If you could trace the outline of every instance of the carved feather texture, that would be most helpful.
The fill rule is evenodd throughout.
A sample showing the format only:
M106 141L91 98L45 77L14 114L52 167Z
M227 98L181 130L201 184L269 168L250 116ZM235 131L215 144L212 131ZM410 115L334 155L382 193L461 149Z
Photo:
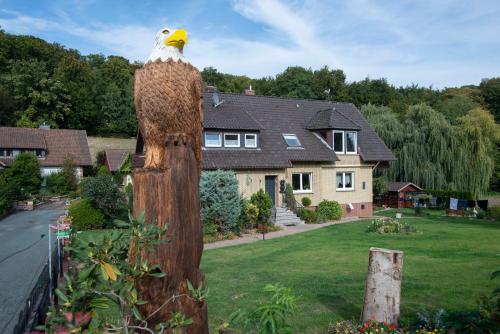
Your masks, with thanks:
M201 154L201 139L203 128L202 97L202 80L199 71L190 64L170 59L164 62L159 60L148 63L142 68L137 70L135 74L135 101L139 127L144 140L146 151L146 159L144 168L161 168L164 162L163 157L165 145L168 135L177 134L186 134L189 142L192 146L200 169L202 165Z

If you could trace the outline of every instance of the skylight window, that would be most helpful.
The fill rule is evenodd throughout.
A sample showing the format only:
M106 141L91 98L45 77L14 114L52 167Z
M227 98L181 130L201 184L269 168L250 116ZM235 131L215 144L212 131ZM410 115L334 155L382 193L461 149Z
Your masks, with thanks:
M290 147L300 147L302 146L296 134L283 134L283 138L284 138L289 148Z

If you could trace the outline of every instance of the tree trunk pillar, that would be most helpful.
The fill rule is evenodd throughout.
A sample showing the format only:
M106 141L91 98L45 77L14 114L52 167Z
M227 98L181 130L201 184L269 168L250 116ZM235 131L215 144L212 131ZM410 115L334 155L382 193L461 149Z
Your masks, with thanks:
M149 264L159 264L162 271L167 275L163 278L146 277L140 280L136 285L140 298L149 302L139 308L145 319L159 308L161 309L148 319L148 327L153 329L156 324L169 320L174 312L179 312L192 319L193 323L183 329L183 333L196 334L208 334L207 309L206 301L199 302L188 297L187 280L196 288L204 285L204 276L199 269L203 249L202 232L200 221L199 194L199 184L200 170L189 138L183 134L169 134L165 144L165 152L162 169L151 169L145 168L135 170L133 175L134 195L134 216L136 217L143 211L145 215L145 223L162 226L168 224L167 238L171 241L160 245L153 252L141 253L142 260L147 260ZM175 296L180 296L173 301L163 305L168 300Z
M401 287L403 263L403 251L376 248L371 247L369 254L369 260L368 271L365 290L364 304L362 316L362 322L372 319L380 322L384 322L395 324L399 324L400 320L400 309Z

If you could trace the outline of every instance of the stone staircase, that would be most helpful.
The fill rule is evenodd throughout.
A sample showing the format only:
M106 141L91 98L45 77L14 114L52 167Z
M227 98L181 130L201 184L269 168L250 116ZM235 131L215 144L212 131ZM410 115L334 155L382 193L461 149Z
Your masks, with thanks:
M276 224L279 225L292 226L304 224L304 221L303 221L296 215L291 211L286 208L276 207Z

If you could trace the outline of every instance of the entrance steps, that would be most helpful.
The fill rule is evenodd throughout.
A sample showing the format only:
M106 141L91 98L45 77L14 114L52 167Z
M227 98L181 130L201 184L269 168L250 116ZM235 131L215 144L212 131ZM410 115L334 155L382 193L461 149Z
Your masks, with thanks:
M292 226L304 224L304 221L303 221L294 213L286 208L276 207L276 224L279 225Z

